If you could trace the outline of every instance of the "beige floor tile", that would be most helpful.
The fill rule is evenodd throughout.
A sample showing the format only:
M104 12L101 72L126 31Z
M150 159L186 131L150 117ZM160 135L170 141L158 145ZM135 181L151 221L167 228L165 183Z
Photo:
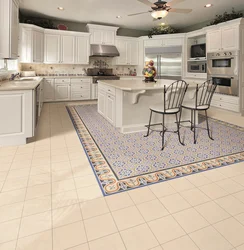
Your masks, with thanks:
M51 168L50 165L44 165L42 166L32 167L30 172L30 176L45 174L47 174L51 172Z
M175 194L161 198L160 197L160 201L170 213L175 213L186 209L191 207L189 203L179 194L177 194L179 193Z
M244 250L244 244L236 248L236 250ZM1 250L1 249L0 248L0 250Z
M102 197L97 199L87 201L82 203L80 203L80 205L82 213L83 219L87 219L90 218L104 214L108 213L110 212L106 202L105 200L106 199Z
M53 229L53 250L61 250L68 249L73 247L77 247L77 246L87 242L84 226L83 222L81 221L75 223L60 227ZM76 249L80 250L79 248Z
M145 223L145 221L141 214L135 205L134 207L130 207L119 210L112 212L114 219L119 230L124 230L131 227L137 226L137 225Z
M92 241L89 242L90 250L107 250L108 248L116 250L126 250L126 249L120 235L117 233Z
M190 209L185 210L177 213L173 215L176 220L182 227L187 233L190 233L200 229L209 225L209 224L194 208L190 208Z
M210 184L212 181L205 176L204 175L203 173L196 173L198 174L193 174L186 177L186 179L190 181L193 185L197 187L205 185Z
M164 249L160 246L158 246L154 248L149 249L152 250L162 250Z
M153 233L156 237L160 244L163 244L167 242L175 239L185 235L186 234L182 228L173 217L173 216L169 215L171 216L167 216L154 221L149 222L148 224L151 229Z
M237 220L242 224L244 225L244 213L242 213L235 216L236 221Z
M198 188L203 192L209 197L212 199L217 199L224 196L228 195L228 192L227 192L216 184L214 183L206 185Z
M105 197L106 200L109 207L111 211L114 211L128 207L133 206L134 204L132 200L126 191L121 193Z
M234 218L230 218L223 221L217 223L213 225L220 233L222 235L235 247L240 246L238 245L244 244L244 236L243 238L244 232L244 226Z
M201 250L229 250L233 249L233 247L217 230L211 226L207 227L198 231L191 233L190 236L192 239Z
M164 250L199 250L199 249L191 239L189 236L184 236L182 237L169 242L162 245L163 249Z
M13 220L2 223L0 223L0 243L8 242L9 241L16 240L18 236L19 229L20 223L20 219L16 219L18 220Z
M139 204L144 202L156 199L156 197L151 190L147 187L142 187L144 188L138 188L128 192L128 193L133 201L134 201L135 204Z
M237 199L233 196L229 195L230 196L226 196L219 199L215 200L216 203L224 209L230 214L233 216L237 215L243 212L244 212L244 203L243 203Z
M69 191L57 194L53 194L52 197L52 208L54 209L71 205L75 204L79 202L76 190L71 190L73 191Z
M67 169L55 171L52 171L52 182L64 181L69 179L73 178L72 168L71 170L71 168Z
M232 180L238 183L243 186L244 186L244 174L243 174L236 176L232 178Z
M74 190L76 189L75 184L73 179L69 179L64 181L54 182L52 184L52 194L60 193L63 192L67 191Z
M18 239L16 250L52 250L52 232L51 230L36 234L26 237Z
M30 168L31 166L32 160L30 159L28 160L16 161L11 164L11 170L18 169Z
M30 168L22 168L24 169L20 169L10 170L7 177L7 180L21 178L28 177L30 172Z
M1 171L0 174L0 182L4 182L8 174L8 171Z
M23 212L23 216L27 216L44 212L51 210L51 196L49 195L50 196L45 196L30 200L25 201L24 206Z
M157 219L167 215L169 215L169 213L166 209L158 199L157 199L155 200L154 200L137 205L138 208L140 212L146 221L149 221Z
M69 155L67 154L63 154L59 155L52 155L51 160L52 163L63 162L69 161Z
M243 186L232 180L228 178L229 179L222 180L215 183L218 185L230 194L238 192L243 190L244 188L244 186Z
M88 176L74 178L75 184L77 189L90 186L98 184L97 183L97 182L96 178L94 174L90 175L86 175Z
M51 154L50 149L43 151L35 151L33 155L34 160L36 158L42 158L46 157L50 158Z
M159 245L159 244L155 237L152 233L149 227L145 224L138 226L121 232L121 235L125 244L127 250L147 250L155 247Z
M196 206L200 204L205 203L211 200L210 199L210 198L203 193L203 192L196 188L194 188L180 193L187 202L193 206Z
M218 169L213 169L215 170L210 170L203 172L203 175L209 179L214 182L222 180L227 178L227 177L223 175L223 174L218 171Z
M51 160L50 162L50 158L46 157L41 157L39 158L33 158L32 160L32 164L31 162L32 166L37 166L50 164Z
M226 219L230 217L230 214L229 214L223 209L213 201L211 201L206 203L195 207L196 210L211 224L216 223L222 220Z
M48 184L43 184L30 187L27 188L26 199L27 200L37 198L39 197L51 195L51 184L47 183Z
M43 213L32 215L27 217L23 217L21 221L20 231L19 232L19 236L20 238L41 232L51 229L51 211L48 211Z
M155 185L150 185L149 188L156 196L156 197L160 198L166 196L176 193L176 191L170 184L170 182L160 182L162 183L153 184Z
M88 241L94 240L100 238L117 232L117 229L111 214L107 214L99 216L86 220L84 220L85 229L87 234Z
M18 203L16 203L8 205L7 205L0 207L0 223L11 220L20 218L22 214L23 208L24 203L22 202Z
M235 197L236 197L236 198L244 203L244 191L239 192L232 195Z
M17 190L7 192L1 193L0 194L0 206L2 206L15 203L24 201L26 192L26 189L21 189Z
M86 243L84 244L69 248L68 250L90 250L89 247L90 246Z
M32 154L26 153L28 154L17 154L19 155L16 154L13 159L14 163L16 161L28 160L31 160L32 158Z
M9 171L11 168L11 163L1 163L0 171Z
M16 241L12 241L8 242L0 244L0 250L16 250Z
M92 168L91 170L91 165L90 167L89 163L84 163L83 165L79 166L72 167L73 176L76 177L80 177L94 174ZM72 162L71 160L71 164L73 164Z
M181 192L186 190L195 188L195 187L191 182L186 179L187 178L181 177L183 178L178 178L171 181L170 180L170 184L177 192Z
M73 223L82 220L81 210L80 209L79 204L75 204L73 205L56 209L52 210L52 215L53 227L58 227Z
M231 167L232 166L224 166L226 167L222 167L218 169L220 173L221 173L225 176L229 178L242 174L241 173L240 171L236 169Z
M70 163L69 161L65 161L65 162L52 163L51 166L51 170L54 171L52 170L57 171L66 169L70 169L71 167Z
M68 148L67 147L63 147L65 148L53 149L51 151L51 155L53 156L65 154L68 154Z
M2 191L2 192L6 192L14 190L22 189L27 187L28 183L28 177L24 177L26 178L22 178L6 180L3 186Z
M44 184L52 182L51 181L51 177L50 173L45 173L47 174L43 174L31 176L29 178L28 186L32 186Z
M84 202L85 201L94 199L102 197L103 195L99 186L98 185L94 185L94 186L87 187L79 189L77 189L77 191L78 197L80 202Z

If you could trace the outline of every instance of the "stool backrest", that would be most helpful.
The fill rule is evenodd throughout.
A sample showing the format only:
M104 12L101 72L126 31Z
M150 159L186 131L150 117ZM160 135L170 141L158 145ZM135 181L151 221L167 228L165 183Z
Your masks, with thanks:
M200 106L206 106L210 107L211 102L212 98L217 86L212 80L208 80L199 86L197 84L196 91L195 102L196 108Z
M174 82L170 85L168 87L164 86L164 112L168 110L179 109L181 106L186 92L188 87L188 85L185 81L181 80L179 80Z

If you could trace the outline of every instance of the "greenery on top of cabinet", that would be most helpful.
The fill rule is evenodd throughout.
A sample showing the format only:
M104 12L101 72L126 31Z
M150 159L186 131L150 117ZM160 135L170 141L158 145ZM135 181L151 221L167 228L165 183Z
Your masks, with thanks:
M168 25L161 25L157 27L153 27L150 31L149 29L148 37L151 38L152 38L153 35L171 34L177 33L180 32L176 29Z

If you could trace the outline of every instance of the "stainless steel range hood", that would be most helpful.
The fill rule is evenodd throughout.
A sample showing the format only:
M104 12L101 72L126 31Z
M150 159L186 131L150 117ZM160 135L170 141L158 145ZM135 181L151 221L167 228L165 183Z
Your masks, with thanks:
M97 45L93 44L92 46L91 44L91 52L90 56L93 57L113 57L120 56L118 49L115 46L111 45Z

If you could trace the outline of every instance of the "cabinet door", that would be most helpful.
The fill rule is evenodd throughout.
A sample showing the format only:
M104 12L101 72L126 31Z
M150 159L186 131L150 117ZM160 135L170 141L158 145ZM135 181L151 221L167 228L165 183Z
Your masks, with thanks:
M179 46L183 44L182 38L174 38L170 39L172 38L166 38L168 39L163 39L163 46Z
M19 7L17 1L12 0L12 4L11 19L11 58L18 58L18 51L19 27Z
M111 124L115 125L115 96L108 94L107 93L106 104L106 117Z
M45 50L44 57L44 61L47 63L60 63L60 35L52 34L45 34L45 45L44 52Z
M91 36L91 44L102 44L103 42L103 32L101 30L97 30L95 29L91 31L92 35Z
M236 27L226 27L221 29L221 34L222 46L222 50L235 50L239 49L239 29L236 25Z
M63 83L55 83L55 99L56 101L60 101L69 100L70 98L70 85L66 83L62 84Z
M43 100L45 102L54 101L54 96L55 90L54 83L54 79L45 79L43 82L43 89L44 93Z
M114 45L115 43L115 32L113 31L108 31L104 30L103 35L103 44L110 45Z
M37 62L39 63L43 62L44 52L44 34L41 32L37 31L33 31L33 62Z
M106 117L106 93L104 91L100 90L98 90L98 111L102 116Z
M89 38L90 37L76 37L76 61L74 61L78 64L89 64L90 47Z
M144 46L147 47L157 47L162 46L162 39L149 39L148 37L148 40L144 41Z
M116 46L120 54L120 56L116 58L116 65L127 65L127 44L126 40L116 40Z
M20 43L20 47L19 45L20 51L20 62L25 63L32 63L33 59L32 46L32 31L30 29L22 28L21 27L20 34L21 38Z
M207 52L213 52L221 50L221 30L215 30L213 31L209 31L207 34Z
M132 41L128 42L130 45L130 62L129 60L130 65L138 65L139 59L139 45L138 41Z
M75 37L73 36L68 36L62 35L61 38L61 63L72 64L74 64L75 60Z

